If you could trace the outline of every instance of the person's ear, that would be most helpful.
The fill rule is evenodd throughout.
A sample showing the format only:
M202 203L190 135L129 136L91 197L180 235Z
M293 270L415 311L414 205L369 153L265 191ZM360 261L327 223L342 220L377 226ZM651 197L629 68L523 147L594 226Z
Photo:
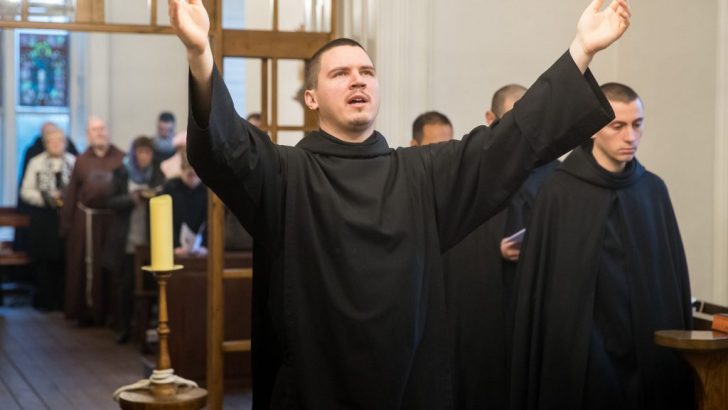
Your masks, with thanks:
M420 145L416 139L415 141L414 137L412 140L411 138L410 146L418 146Z
M485 122L488 127L496 121L497 117L492 111L488 110L485 114Z
M309 89L304 91L304 99L306 106L310 109L315 111L319 108L315 92L313 89Z

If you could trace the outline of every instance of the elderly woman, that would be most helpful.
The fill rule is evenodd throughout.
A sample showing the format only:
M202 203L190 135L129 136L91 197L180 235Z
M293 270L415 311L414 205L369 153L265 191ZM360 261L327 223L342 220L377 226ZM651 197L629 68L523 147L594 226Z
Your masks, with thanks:
M34 298L34 307L43 310L51 310L60 309L63 305L64 281L65 276L64 265L64 243L59 233L59 216L58 209L62 203L62 194L64 187L68 184L75 161L75 157L66 151L66 139L62 130L56 127L43 134L44 151L31 159L29 163L21 185L21 198L30 205L30 247L29 254L35 271L37 291Z

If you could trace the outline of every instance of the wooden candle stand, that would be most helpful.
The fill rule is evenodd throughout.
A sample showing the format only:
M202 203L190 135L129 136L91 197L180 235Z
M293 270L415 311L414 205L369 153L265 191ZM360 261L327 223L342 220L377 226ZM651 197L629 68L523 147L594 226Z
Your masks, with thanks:
M143 267L144 270L152 272L158 284L159 320L157 330L159 337L159 351L157 366L151 377L130 385L119 388L113 395L118 399L121 409L132 410L167 409L198 410L206 405L207 391L198 387L195 383L175 375L170 361L168 339L169 335L166 285L173 271L182 269L182 265L173 265L170 269L155 269L150 266Z

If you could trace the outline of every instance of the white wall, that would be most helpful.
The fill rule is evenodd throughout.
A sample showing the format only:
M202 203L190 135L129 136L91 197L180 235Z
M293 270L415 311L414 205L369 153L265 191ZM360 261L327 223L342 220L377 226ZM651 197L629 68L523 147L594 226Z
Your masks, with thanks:
M171 111L177 117L177 130L186 130L187 116L187 63L183 46L174 35L89 34L88 79L86 111L88 115L97 115L107 120L113 143L126 152L135 136L144 135L153 136L156 130L156 118L161 111ZM148 21L148 14L143 6L144 0L136 0L132 2L107 2L107 21L134 23ZM159 8L160 22L166 14L166 9Z
M634 14L632 27L617 45L597 56L591 67L599 82L618 81L631 85L642 95L646 106L646 133L638 157L651 170L663 177L669 187L685 243L694 296L720 303L728 303L728 259L725 255L728 244L728 187L728 163L728 125L716 126L726 113L716 109L717 101L723 101L722 107L728 107L727 72L728 21L726 0L708 0L692 3L687 8L677 0L665 0L658 2L631 2ZM432 109L440 110L451 118L458 136L482 122L493 92L503 84L514 82L528 85L569 46L579 17L589 0L564 0L557 2L523 0L517 3L492 0L468 0L455 3L443 0L401 0L396 2L376 1L376 42L372 43L383 91L382 107L377 126L394 146L408 144L412 119L421 112ZM713 189L715 184L723 191L717 197ZM722 93L715 90L722 83Z
M633 86L643 98L645 105L645 134L638 156L645 166L662 177L668 185L679 222L688 257L693 291L696 296L710 300L720 299L725 304L725 289L714 289L713 247L714 212L714 184L716 133L716 106L718 1L699 1L686 8L678 0L664 0L659 2L633 2L634 20L629 39L620 45L618 71L615 78ZM724 276L728 274L723 270L714 274Z

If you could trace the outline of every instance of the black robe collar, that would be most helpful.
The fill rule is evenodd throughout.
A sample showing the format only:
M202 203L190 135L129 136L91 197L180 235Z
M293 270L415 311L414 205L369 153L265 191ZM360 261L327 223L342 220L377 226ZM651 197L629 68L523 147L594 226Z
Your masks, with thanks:
M389 154L391 151L385 138L379 132L375 131L372 135L362 142L358 143L349 142L341 140L329 134L322 130L308 133L296 146L312 153L345 158L370 158Z
M593 141L590 140L577 148L569 155L560 168L563 171L575 177L591 184L610 189L617 189L629 187L637 182L645 174L645 169L636 158L627 163L624 170L618 173L614 173L605 169L597 162L592 153Z

